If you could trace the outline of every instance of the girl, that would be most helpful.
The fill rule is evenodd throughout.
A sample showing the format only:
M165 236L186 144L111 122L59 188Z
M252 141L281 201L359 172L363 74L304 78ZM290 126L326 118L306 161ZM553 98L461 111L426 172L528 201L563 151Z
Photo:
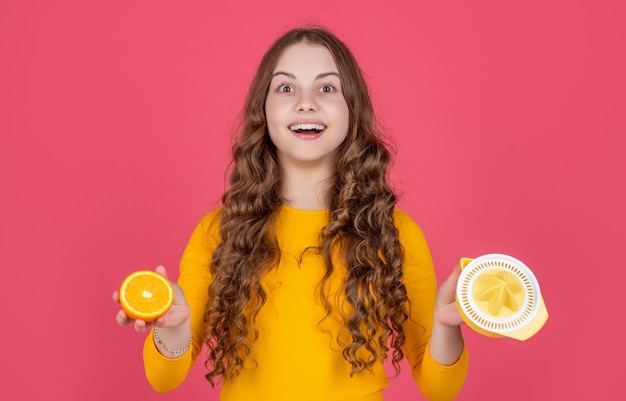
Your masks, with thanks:
M458 266L438 290L430 253L421 230L405 213L395 208L396 198L386 178L390 155L374 123L374 113L363 76L350 50L332 34L322 29L295 29L280 37L264 55L245 101L242 131L234 147L230 185L222 197L223 206L204 217L194 231L184 253L173 308L156 322L133 321L121 310L116 319L121 326L132 324L138 332L150 330L143 351L147 379L158 392L166 392L180 385L205 344L208 348L206 377L211 384L222 383L221 400L235 400L382 400L382 391L388 384L383 364L388 355L397 373L401 359L407 357L415 380L426 397L435 401L455 398L467 373L467 356L459 326L462 322L455 305L454 292L460 270ZM166 276L163 266L156 270Z

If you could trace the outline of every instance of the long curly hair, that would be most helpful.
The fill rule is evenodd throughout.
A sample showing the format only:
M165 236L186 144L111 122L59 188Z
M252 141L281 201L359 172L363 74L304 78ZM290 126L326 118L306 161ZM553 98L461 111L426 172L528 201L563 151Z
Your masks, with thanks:
M352 366L351 374L359 373L386 359L391 347L393 367L399 372L405 338L403 327L408 318L408 298L402 280L403 252L392 216L397 199L388 181L387 174L390 163L390 152L376 123L369 92L361 71L352 53L336 36L322 28L298 28L288 32L275 41L263 57L251 84L243 110L240 136L234 145L229 187L223 195L220 228L220 242L213 254L211 269L213 277L205 313L205 321L208 327L207 379L213 386L217 378L232 379L238 375L249 356L252 344L259 337L254 321L268 297L261 283L264 275L279 264L280 252L274 230L276 217L283 203L279 191L281 172L275 147L270 140L266 125L265 102L272 74L281 56L289 46L302 42L323 46L330 51L338 68L344 95L349 111L348 136L339 147L334 180L328 195L329 221L322 230L315 251L322 255L325 265L325 273L317 288L328 318L334 310L325 289L335 269L345 269L346 275L340 290L344 305L339 312L343 318L343 332L347 333L349 340L341 344L345 360ZM333 254L340 255L341 267L333 264Z

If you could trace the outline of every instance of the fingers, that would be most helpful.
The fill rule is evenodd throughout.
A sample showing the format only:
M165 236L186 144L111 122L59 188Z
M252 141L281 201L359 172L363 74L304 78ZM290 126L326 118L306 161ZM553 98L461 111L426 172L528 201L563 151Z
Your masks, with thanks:
M127 326L132 323L132 321L123 310L119 310L117 314L116 315L116 322L121 326Z
M151 323L155 326L162 327L166 325L166 321L164 317L160 317L158 318Z
M142 320L135 320L134 328L136 332L142 333L147 331L148 330L149 330L152 325L152 323L149 323Z
M123 327L133 325L135 331L141 333L145 332L150 329L153 323L152 322L148 322L141 320L136 320L131 318L121 309L116 315L116 321L119 325Z
M451 303L449 304L441 305L437 305L435 314L436 318L442 325L447 326L459 326L464 323L464 322L457 308L456 304Z

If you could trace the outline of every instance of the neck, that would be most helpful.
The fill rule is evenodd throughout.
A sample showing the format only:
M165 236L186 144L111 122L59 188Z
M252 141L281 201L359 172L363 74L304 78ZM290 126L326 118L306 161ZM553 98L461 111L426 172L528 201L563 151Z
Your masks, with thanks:
M288 168L282 167L280 188L282 200L289 206L297 209L308 210L323 210L328 208L328 199L330 188L333 183L334 169L327 168L300 166L296 167L291 164Z

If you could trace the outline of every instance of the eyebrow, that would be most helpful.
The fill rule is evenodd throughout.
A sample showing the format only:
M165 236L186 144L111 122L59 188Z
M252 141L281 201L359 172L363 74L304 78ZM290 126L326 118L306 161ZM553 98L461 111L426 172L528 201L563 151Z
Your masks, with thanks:
M316 76L315 80L321 79L332 75L336 76L340 79L339 73L335 72L324 72L326 73L321 73ZM296 78L295 74L283 71L277 71L272 75L272 79L273 78L278 75L283 75L293 79L297 79Z

